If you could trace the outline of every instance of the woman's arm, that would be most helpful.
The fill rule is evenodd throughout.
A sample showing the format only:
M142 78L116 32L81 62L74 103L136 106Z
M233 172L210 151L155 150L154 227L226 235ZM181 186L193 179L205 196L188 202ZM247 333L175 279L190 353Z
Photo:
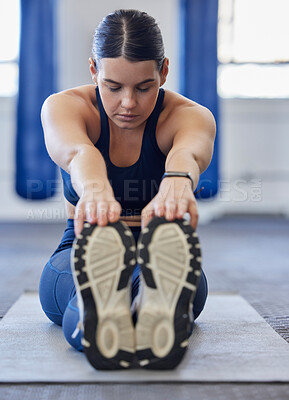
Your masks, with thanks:
M50 156L54 162L70 174L73 187L80 198L75 209L75 232L77 236L81 231L85 220L91 223L97 223L102 226L107 224L108 221L113 222L117 221L121 212L121 207L114 197L113 191L107 177L106 165L100 152L94 145L89 137L86 121L92 118L91 111L84 99L77 96L60 93L49 97L45 102L43 106L41 115L45 138L46 147Z
M193 192L198 183L199 176L208 166L212 158L216 127L214 119L210 111L199 105L179 107L173 114L167 124L173 130L174 134L173 145L167 156L166 163L166 171L175 171L190 172L194 183L193 188L190 179L183 177L169 177L162 180L158 193L147 206L143 209L142 216L142 221L144 227L154 215L159 216L165 216L167 220L171 220L183 217L185 213L189 212L192 227L196 228L198 220L197 204Z

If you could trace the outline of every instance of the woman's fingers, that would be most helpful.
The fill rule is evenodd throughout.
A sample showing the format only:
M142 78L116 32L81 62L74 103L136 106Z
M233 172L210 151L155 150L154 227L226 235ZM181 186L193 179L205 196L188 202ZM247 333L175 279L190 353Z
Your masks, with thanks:
M84 222L84 213L85 215L84 209L84 205L80 203L78 203L75 209L74 222L74 228L75 236L78 237L81 232L83 228Z
M189 213L190 217L191 225L195 230L198 223L198 211L197 207L196 200L191 198L166 199L165 201L161 200L156 197L153 202L154 215L161 217L165 217L167 220L171 221L175 219L179 219L184 218L185 213ZM144 218L145 226L149 221L153 215L148 215ZM152 208L146 208L146 214L148 214L148 211Z
M167 199L165 203L165 218L168 220L172 220L176 219L176 214L177 204L176 200L172 199Z
M99 226L104 226L107 224L108 220L108 214L109 206L107 202L103 201L99 201L97 204L97 222Z
M98 225L103 226L107 225L108 222L114 223L115 222L120 218L121 210L122 210L120 204L116 201L107 202L101 201L103 202L98 202L97 207L97 221Z
M143 228L147 226L147 225L154 216L155 214L154 210L154 206L152 202L151 202L142 210L141 217L141 227Z
M177 218L183 218L184 214L188 211L188 203L189 203L187 199L179 199L177 205L176 219Z
M86 206L85 214L86 218L85 218L87 222L91 223L92 224L96 223L97 219L97 208L95 202L87 202L85 208Z
M196 229L198 221L198 213L196 201L193 199L180 198L175 200L171 198L164 201L156 196L143 210L141 215L142 219L142 227L146 226L154 216L165 217L169 221L176 219L184 218L185 213L189 213L192 227Z
M109 206L108 217L108 221L112 223L116 222L119 218L121 213L121 207L119 203L115 201L111 202L110 202Z
M197 206L196 201L191 201L189 204L188 210L190 217L190 223L193 229L196 230L198 222L199 217L198 214Z
M79 201L76 207L75 212L74 220L75 230L75 235L78 236L81 232L83 228L85 220L91 224L96 224L96 223L100 226L105 226L108 222L112 223L118 221L121 213L121 208L120 204L116 201L105 201L91 202Z
M162 196L156 196L143 210L141 215L142 223L142 227L146 226L154 216L164 217L169 221L179 218L183 218L184 214L188 212L190 216L191 226L196 229L198 221L198 216L197 205L195 199L180 198L176 199L172 198L168 198L164 200ZM92 224L96 223L100 226L105 226L109 222L114 223L120 218L121 210L121 205L116 201L107 201L104 200L96 202L78 202L75 212L75 233L77 237L80 234L83 228L84 221L87 221Z
M165 202L162 200L158 200L160 201L155 201L154 204L154 211L155 215L159 217L163 217L165 214Z

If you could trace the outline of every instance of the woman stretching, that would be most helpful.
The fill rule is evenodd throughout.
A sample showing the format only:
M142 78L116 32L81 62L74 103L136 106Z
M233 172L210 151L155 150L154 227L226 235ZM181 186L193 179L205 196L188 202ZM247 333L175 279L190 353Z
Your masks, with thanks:
M68 214L67 226L60 244L44 268L40 283L40 298L43 310L51 321L62 326L67 341L76 349L84 351L90 363L97 369L119 369L134 366L136 360L141 368L172 369L179 364L186 350L194 321L203 309L207 295L207 282L201 267L200 247L196 232L198 213L194 192L200 175L208 166L212 157L215 134L215 123L211 112L202 106L174 92L162 89L168 73L169 61L165 56L162 35L154 19L146 13L135 10L119 10L106 16L96 29L93 42L93 57L88 60L93 84L74 88L50 96L43 105L42 118L46 144L50 156L61 169Z

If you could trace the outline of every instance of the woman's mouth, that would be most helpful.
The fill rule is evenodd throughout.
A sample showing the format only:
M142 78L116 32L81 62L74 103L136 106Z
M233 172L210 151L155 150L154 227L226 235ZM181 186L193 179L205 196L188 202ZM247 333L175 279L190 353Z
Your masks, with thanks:
M137 118L138 116L139 115L129 114L117 114L117 118L123 121L131 121Z

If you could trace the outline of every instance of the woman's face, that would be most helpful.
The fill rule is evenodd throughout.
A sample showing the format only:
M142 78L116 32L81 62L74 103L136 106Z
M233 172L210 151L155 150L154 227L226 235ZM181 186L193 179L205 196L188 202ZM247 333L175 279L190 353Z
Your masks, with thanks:
M122 129L132 130L142 126L154 109L158 95L159 88L165 81L167 73L168 63L166 59L164 71L161 75L154 60L135 62L131 62L122 57L117 58L105 58L100 61L98 71L93 78L98 85L104 108L109 119L117 126Z

